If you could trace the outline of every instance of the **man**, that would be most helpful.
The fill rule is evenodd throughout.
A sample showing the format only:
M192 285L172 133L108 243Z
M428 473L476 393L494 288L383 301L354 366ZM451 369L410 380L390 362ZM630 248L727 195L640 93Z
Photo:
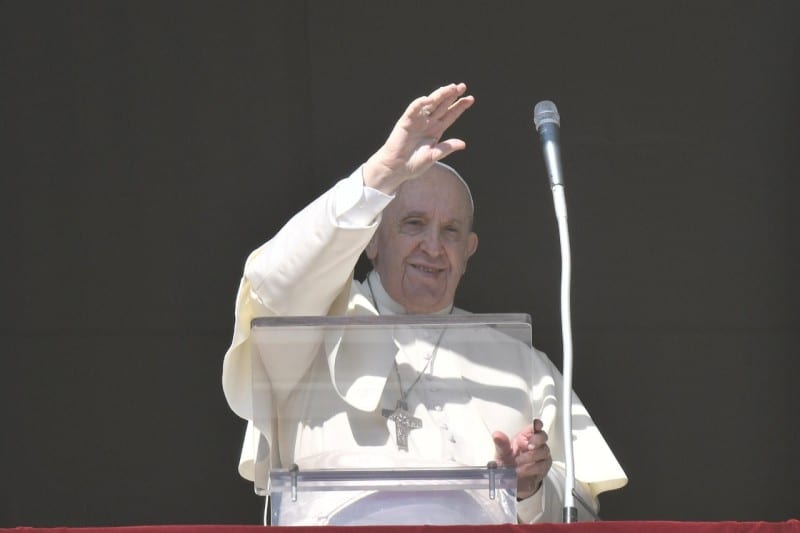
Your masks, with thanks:
M224 361L223 384L228 402L236 413L250 421L240 472L251 480L258 463L286 467L294 461L304 467L337 466L332 457L337 452L377 453L394 460L417 459L409 464L483 464L492 459L515 467L518 479L519 517L521 521L558 521L561 513L560 485L547 435L556 425L551 399L558 390L555 367L539 352L521 354L511 375L533 376L519 386L523 395L531 397L538 418L531 424L530 402L511 408L504 424L488 433L466 428L449 428L451 419L470 425L470 416L492 425L493 414L482 415L478 399L444 400L444 413L434 413L419 401L414 414L432 421L410 435L411 443L403 447L397 428L381 415L392 394L403 398L422 394L420 380L429 375L436 377L433 366L458 368L456 375L466 378L471 358L443 347L442 336L428 344L428 355L416 361L402 349L389 357L355 355L314 345L307 353L293 353L290 361L282 354L260 354L261 364L251 364L250 319L261 316L455 313L454 296L469 259L477 250L478 238L472 230L473 206L469 189L457 172L438 161L466 146L462 139L441 139L447 128L475 102L463 83L447 85L411 102L382 147L351 175L293 217L279 233L249 257L238 296L234 339ZM589 421L581 434L579 450L590 449L590 464L579 471L579 485L594 506L597 493L625 485L625 475L577 399L574 410ZM363 284L352 279L353 268L363 250L375 267ZM251 400L253 383L266 392L255 410ZM442 441L441 430L448 435L447 453L430 443ZM276 422L276 412L284 419L305 421L290 427ZM363 376L370 376L371 391L359 389ZM548 383L547 394L533 383ZM510 407L496 402L497 414ZM258 416L255 411L265 407L267 416ZM564 445L556 445L560 459Z

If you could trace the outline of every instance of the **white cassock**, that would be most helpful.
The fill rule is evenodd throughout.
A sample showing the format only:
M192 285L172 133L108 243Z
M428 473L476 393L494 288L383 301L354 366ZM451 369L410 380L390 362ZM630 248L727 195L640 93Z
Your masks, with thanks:
M301 469L378 466L483 466L496 455L491 433L498 430L512 437L536 417L543 421L554 463L541 490L517 505L521 522L561 521L563 502L564 454L557 403L561 393L561 374L543 353L519 344L500 360L489 347L498 333L476 330L470 343L433 332L429 339L409 330L398 330L384 349L367 353L346 339L309 344L306 350L294 350L291 355L252 350L249 325L253 318L273 316L372 315L405 312L385 291L376 272L371 272L369 285L351 279L354 265L377 228L382 210L392 198L364 186L359 169L293 217L276 236L249 256L237 298L235 333L223 365L223 389L232 410L249 421L239 468L241 476L253 480L256 473L297 464ZM595 508L599 493L626 485L626 476L577 396L573 396L574 446L577 487ZM423 424L408 436L408 452L397 448L394 424L382 415L382 409L394 409L402 388L406 392L419 375L421 379L407 392L409 409ZM254 410L253 388L259 391Z

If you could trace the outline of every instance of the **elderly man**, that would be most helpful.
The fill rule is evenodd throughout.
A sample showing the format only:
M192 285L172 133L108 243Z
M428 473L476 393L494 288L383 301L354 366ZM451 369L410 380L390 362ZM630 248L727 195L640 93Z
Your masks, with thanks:
M267 456L272 467L287 467L286 460L320 467L319 457L330 459L330 452L347 451L417 457L420 464L437 464L438 456L422 443L399 451L395 449L396 430L381 412L395 400L354 394L355 386L338 382L359 369L333 370L348 365L345 356L336 357L320 349L282 359L279 355L262 357L262 365L251 365L250 320L259 316L458 313L452 303L469 259L477 250L478 236L472 231L473 205L469 189L455 170L439 162L452 152L466 148L462 139L441 139L448 127L475 102L464 84L450 84L412 102L400 118L382 147L352 174L297 214L272 239L249 256L237 300L237 316L234 339L224 361L223 386L232 410L250 422L242 457L241 475L252 479L254 458ZM530 425L530 405L513 410L519 427L492 428L492 433L469 433L469 451L461 451L448 459L478 465L493 459L516 468L518 479L519 517L521 521L558 521L561 514L560 469L554 468L547 432L555 422L551 413ZM583 432L581 449L591 449L590 465L579 471L579 486L594 507L597 493L624 485L627 479L597 430L591 423ZM305 427L283 428L273 420L254 422L251 387L254 379L267 390L266 401L273 412L290 413L293 420L309 420L309 405L324 406L326 414ZM431 363L406 361L415 373L403 380L396 359L375 372L389 391L389 380L395 371L399 393L405 398L424 375L434 373ZM520 371L535 374L525 386L532 389L534 380L557 383L557 371L543 353L526 353ZM375 266L363 283L352 279L354 265L363 251ZM294 384L315 383L301 394L293 390ZM543 412L546 400L529 391ZM436 359L441 336L427 359ZM423 426L419 442L426 442L424 432L432 429ZM576 410L583 410L576 398Z

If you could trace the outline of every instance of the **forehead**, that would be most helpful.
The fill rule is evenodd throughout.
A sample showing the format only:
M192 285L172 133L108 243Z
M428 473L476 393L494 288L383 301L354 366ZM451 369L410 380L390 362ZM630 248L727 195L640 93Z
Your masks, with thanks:
M469 194L464 185L458 178L444 168L433 167L430 171L420 178L404 183L398 192L395 199L388 208L395 217L402 217L411 214L420 214L447 219L467 219L471 216Z

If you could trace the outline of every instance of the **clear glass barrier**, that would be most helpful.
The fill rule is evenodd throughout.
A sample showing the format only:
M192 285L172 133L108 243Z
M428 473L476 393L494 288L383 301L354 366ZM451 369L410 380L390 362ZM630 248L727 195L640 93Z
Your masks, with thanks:
M274 470L270 473L271 525L280 526L305 525L331 525L472 524L516 523L516 477L513 469L489 466L484 468L399 469L392 470L372 469L298 471L300 469Z
M292 513L274 517L280 524L363 523L490 523L507 521L508 507L515 508L515 498L505 499L516 491L505 488L500 499L489 499L485 478L480 489L461 486L465 482L431 476L434 470L454 474L467 467L486 476L487 463L495 457L491 432L501 430L511 437L531 422L530 395L532 389L530 316L525 314L458 314L450 315L395 315L340 317L272 317L255 319L251 324L254 425L260 432L254 437L256 493L270 493L274 513L290 513L273 506L287 503L283 478L269 475L297 466L301 475L327 471L356 472L357 489L338 480L329 488L295 486L314 495L315 505L292 503ZM426 472L436 483L385 476L404 471ZM377 516L369 509L382 509Z

